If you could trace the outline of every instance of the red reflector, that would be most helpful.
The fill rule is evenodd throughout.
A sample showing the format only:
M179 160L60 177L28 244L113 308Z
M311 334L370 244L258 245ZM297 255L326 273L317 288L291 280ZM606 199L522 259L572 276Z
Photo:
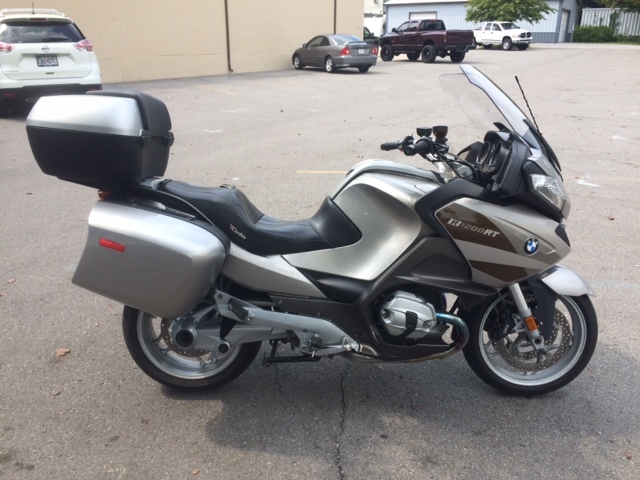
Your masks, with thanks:
M108 248L121 252L125 252L125 246L123 245L104 238L99 239L99 245Z

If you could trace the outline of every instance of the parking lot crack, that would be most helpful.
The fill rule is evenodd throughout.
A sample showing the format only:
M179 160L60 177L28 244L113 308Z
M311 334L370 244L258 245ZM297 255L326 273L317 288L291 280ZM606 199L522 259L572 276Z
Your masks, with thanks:
M348 402L347 402L345 385L349 370L350 362L347 362L346 368L344 370L341 375L340 384L340 391L342 407L340 413L338 430L336 436L336 464L338 471L338 479L343 480L346 478L342 462L342 455L341 442L344 435L345 427L346 413Z

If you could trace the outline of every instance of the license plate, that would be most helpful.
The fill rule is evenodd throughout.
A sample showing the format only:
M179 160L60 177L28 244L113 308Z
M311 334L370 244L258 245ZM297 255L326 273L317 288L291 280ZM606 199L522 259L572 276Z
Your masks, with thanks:
M362 55L366 54L366 49L358 49L357 52L358 54Z
M40 67L47 67L58 66L58 59L56 55L39 55L41 56L36 56L37 65Z

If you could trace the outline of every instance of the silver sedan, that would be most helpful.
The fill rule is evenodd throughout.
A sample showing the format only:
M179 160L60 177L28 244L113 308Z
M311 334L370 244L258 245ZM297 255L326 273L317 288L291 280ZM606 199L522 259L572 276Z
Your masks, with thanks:
M295 51L292 57L292 62L295 69L301 69L307 66L322 67L329 73L333 73L338 69L350 67L356 68L363 73L367 72L371 66L376 65L378 51L377 46L366 43L358 37L350 35L320 35L314 37Z

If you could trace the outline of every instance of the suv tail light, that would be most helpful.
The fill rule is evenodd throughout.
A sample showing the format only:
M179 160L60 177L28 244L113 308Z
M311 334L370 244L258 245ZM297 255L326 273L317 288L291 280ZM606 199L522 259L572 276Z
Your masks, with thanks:
M14 49L14 45L1 42L0 43L0 54L8 53L12 51Z
M74 45L75 48L82 52L92 52L93 50L93 46L89 40L85 39L75 44Z
M340 51L339 55L342 56L346 56L350 55L350 52L348 47L345 47Z

